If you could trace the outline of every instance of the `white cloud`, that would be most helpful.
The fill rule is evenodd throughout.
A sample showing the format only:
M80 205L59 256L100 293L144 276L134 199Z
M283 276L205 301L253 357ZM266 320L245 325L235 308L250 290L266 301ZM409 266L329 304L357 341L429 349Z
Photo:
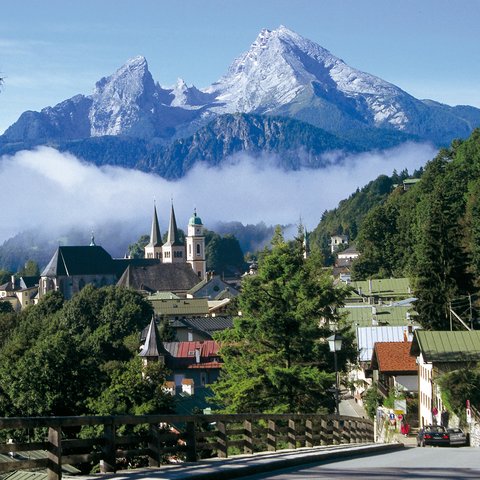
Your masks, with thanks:
M245 224L263 221L268 224L283 224L296 223L301 215L306 226L311 229L317 225L324 210L334 208L339 201L381 174L391 174L395 168L399 171L406 168L411 172L433 157L437 151L429 145L411 143L386 151L360 154L345 158L340 165L321 170L305 170L285 172L274 167L268 158L256 160L242 154L221 168L210 168L200 164L193 168L185 178L177 181L168 181L155 175L114 167L98 167L81 162L72 155L60 153L52 148L42 147L32 151L19 152L14 156L5 156L0 159L0 187L4 201L2 219L0 223L0 242L23 230L40 227L46 231L59 232L72 226L85 231L95 230L109 223L124 222L132 236L126 242L134 242L140 233L149 233L153 201L155 197L162 228L166 228L171 201L173 197L179 227L184 228L195 206L207 228L211 228L219 221L240 221Z

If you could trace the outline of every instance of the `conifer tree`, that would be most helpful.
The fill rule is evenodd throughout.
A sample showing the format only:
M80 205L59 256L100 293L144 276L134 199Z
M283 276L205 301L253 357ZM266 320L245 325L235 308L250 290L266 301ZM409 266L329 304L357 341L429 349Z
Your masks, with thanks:
M345 294L345 289L334 288L331 278L321 269L321 260L314 254L305 260L303 256L303 244L299 239L287 244L277 229L272 242L272 251L264 253L260 261L258 274L246 280L239 300L242 316L236 320L234 328L221 334L218 339L221 343L221 352L224 362L220 379L213 386L215 402L231 413L252 412L311 412L333 409L334 401L333 394L329 390L335 382L333 371L333 357L325 340L331 333L330 327L322 320L336 320L333 308L341 304ZM340 365L351 352L347 342L340 358Z

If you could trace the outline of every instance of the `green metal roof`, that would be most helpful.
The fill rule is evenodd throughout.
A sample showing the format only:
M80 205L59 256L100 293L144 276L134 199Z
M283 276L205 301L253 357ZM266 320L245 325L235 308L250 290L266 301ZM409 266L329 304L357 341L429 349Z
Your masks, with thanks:
M193 216L189 219L189 225L202 225L202 221L200 217L197 216L197 213L195 208Z
M425 361L430 362L475 362L480 361L480 331L434 331L416 330L412 345L412 352L415 356L421 353Z
M164 300L179 299L181 298L177 295L171 292L156 292L156 293L149 296L148 299L151 300Z
M208 300L205 298L179 299L155 299L151 296L146 299L151 302L155 312L158 315L180 316L189 315L208 315Z
M404 180L403 179L403 184L412 185L417 183L422 179L418 178L409 178Z
M411 296L410 282L408 278L391 278L389 279L374 279L362 281L352 281L350 285L358 292L365 296L375 296L384 298L405 297Z
M344 317L346 323L356 327L368 327L377 325L382 326L402 326L415 323L414 319L417 314L412 310L410 306L377 306L366 305L364 306L348 306L339 309L339 313Z

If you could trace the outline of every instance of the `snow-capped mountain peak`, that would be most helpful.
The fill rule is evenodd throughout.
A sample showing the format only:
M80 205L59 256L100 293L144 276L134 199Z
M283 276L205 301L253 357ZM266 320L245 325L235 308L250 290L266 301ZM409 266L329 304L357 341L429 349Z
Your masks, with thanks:
M388 123L402 129L409 120L395 98L406 95L399 88L374 76L349 67L345 62L314 42L305 38L284 26L274 30L262 29L249 50L235 60L224 77L210 87L207 91L215 94L219 103L218 112L249 112L272 113L296 102L307 103L313 98L342 99L342 103L357 103L364 111L367 122L377 125Z
M138 123L139 117L144 116L147 111L153 112L158 94L157 87L148 69L148 64L144 56L137 56L129 60L112 75L103 78L97 83L92 97L93 103L89 114L92 136L111 135L121 134L129 131L132 126Z
M10 142L84 138L89 136L118 135L166 141L193 133L221 113L251 113L283 116L306 122L335 134L376 128L396 130L445 144L445 138L465 137L478 123L476 119L479 112L416 99L394 85L375 76L351 67L323 47L284 26L273 30L262 29L248 50L236 59L223 77L206 89L200 90L181 79L171 88L163 88L152 79L145 57L139 55L129 60L114 73L98 81L91 96L78 96L37 112L26 112L5 133L3 141Z

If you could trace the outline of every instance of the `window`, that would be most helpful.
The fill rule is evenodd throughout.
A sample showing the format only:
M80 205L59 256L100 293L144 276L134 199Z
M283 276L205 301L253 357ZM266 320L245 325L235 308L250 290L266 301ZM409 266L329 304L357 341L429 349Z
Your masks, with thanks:
M200 256L201 252L200 244L197 244L196 246L196 250L197 256Z

